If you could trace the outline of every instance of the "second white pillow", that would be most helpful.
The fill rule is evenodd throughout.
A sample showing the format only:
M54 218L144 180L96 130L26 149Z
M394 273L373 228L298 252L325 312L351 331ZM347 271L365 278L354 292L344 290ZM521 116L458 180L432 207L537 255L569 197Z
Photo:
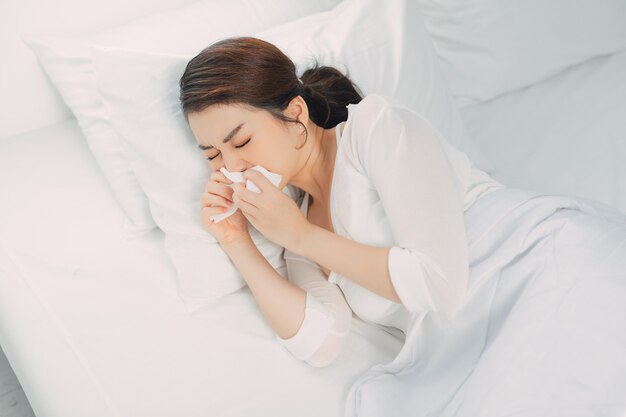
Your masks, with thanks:
M435 47L456 102L461 107L486 101L508 92L534 84L571 66L596 56L615 52L626 48L626 2L622 0L501 0L497 1L477 0L416 0L422 9L427 28L434 42Z

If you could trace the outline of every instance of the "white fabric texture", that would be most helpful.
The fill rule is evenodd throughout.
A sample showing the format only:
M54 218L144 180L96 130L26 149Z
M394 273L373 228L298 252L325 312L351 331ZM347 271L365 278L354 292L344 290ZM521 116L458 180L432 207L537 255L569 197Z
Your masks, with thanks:
M228 258L198 222L199 197L211 169L197 149L193 135L180 110L178 82L191 56L187 55L164 55L108 48L92 48L98 88L113 125L127 149L127 156L140 183L150 202L150 210L157 224L166 233L167 251L177 269L181 296L192 310L207 304L223 295L241 288L245 283ZM387 2L348 0L330 11L299 19L297 25L289 23L259 37L275 38L277 47L295 51L293 58L301 70L308 67L311 58L318 57L321 64L338 62L345 65L363 90L389 95L398 94L438 121L437 128L446 132L462 151L471 151L471 141L461 133L463 129L444 81L439 77L435 57L417 7L409 0L396 0ZM279 248L261 235L254 241L268 247L264 254L273 265L284 266L284 260L278 260ZM485 173L477 170L472 172L472 182ZM215 271L209 279L206 271ZM407 23L398 26L399 19ZM321 42L323 35L328 41Z
M595 199L617 208L626 214L626 120L626 50L611 55L598 57L567 69L544 81L506 94L482 104L467 106L461 112L464 122L471 134L495 165L492 176L510 186L550 193L559 193Z
M129 239L157 227L149 209L148 199L142 189L130 164L124 142L114 129L97 90L90 48L96 46L113 48L118 47L155 53L190 54L196 53L210 43L221 38L241 34L251 34L300 17L326 10L337 4L339 0L292 1L288 0L201 0L176 9L164 11L135 19L128 23L94 33L77 36L39 35L28 34L22 36L23 41L31 48L63 99L76 117L90 147L116 198L127 215L126 233ZM264 13L270 9L273 13Z
M306 291L306 301L303 321L296 334L286 340L276 335L275 336L278 342L284 346L297 358L317 367L326 366L333 362L340 354L351 327L352 312L339 288L335 284L328 282L320 268L317 264L288 250L285 250L285 258L287 265L287 274L289 281L302 288Z
M441 60L442 68L456 102L461 107L486 101L508 92L534 84L569 67L597 56L616 52L626 48L626 2L622 0L510 0L500 1L478 0L417 0L436 51Z
M471 160L462 152L451 145L427 119L390 98L379 95L369 95L357 104L348 106L349 116L339 143L331 192L331 216L336 233L360 242L376 246L390 247L388 266L392 283L402 303L398 304L377 295L332 271L328 280L339 284L355 314L364 319L405 331L409 314L422 311L441 311L453 315L463 303L467 284L468 265L463 213L480 198L505 186L474 166ZM394 169L388 169L388 161L394 161Z
M373 94L365 97L359 104L350 104L348 120L335 128L337 151L331 191L331 217L335 233L366 244L390 247L388 263L391 280L403 304L392 302L331 271L326 282L318 264L286 250L285 259L292 258L302 264L310 264L310 273L288 274L290 278L302 280L300 287L311 286L326 307L320 311L318 305L311 305L298 332L287 342L277 337L297 357L308 358L296 352L315 353L310 362L329 364L341 349L341 333L348 330L342 321L333 328L326 318L337 318L337 311L344 311L346 302L361 319L387 327L386 331L401 339L408 328L412 314L425 311L444 312L453 315L464 304L468 275L467 240L463 221L464 211L480 198L505 186L484 173L480 176L465 154L448 144L443 136L423 117L382 96ZM306 217L309 196L306 192L300 208ZM343 297L335 296L334 283L340 286ZM385 161L396 161L393 170L389 170Z
M375 365L359 376L347 393L345 417L388 416L400 417L519 416L623 416L626 409L626 331L626 217L614 208L594 200L563 195L544 195L535 191L506 187L482 197L465 213L470 259L469 284L466 303L454 318L442 313L428 311L412 315L403 347L393 361Z
M412 312L427 310L454 312L462 305L466 290L468 269L467 240L465 235L463 213L466 190L459 179L445 149L446 140L429 122L418 114L400 106L394 106L380 96L372 96L362 101L355 110L351 123L346 125L347 133L345 139L351 147L358 165L380 198L395 244L389 253L388 266L392 283L403 305ZM457 169L467 172L471 162L465 158L465 165ZM384 162L393 161L393 170Z

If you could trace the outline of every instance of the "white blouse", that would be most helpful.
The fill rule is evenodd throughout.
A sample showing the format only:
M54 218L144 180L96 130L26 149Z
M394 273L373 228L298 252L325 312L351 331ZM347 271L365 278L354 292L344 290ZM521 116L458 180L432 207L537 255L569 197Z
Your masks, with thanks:
M388 267L392 284L402 304L391 301L331 271L327 279L317 263L285 249L284 256L286 261L289 280L307 292L304 320L298 332L290 339L275 338L297 358L315 366L324 366L332 362L339 354L345 337L349 332L353 312L361 319L383 327L388 332L403 339L412 314L425 311L442 311L454 314L463 304L467 286L469 270L468 247L463 214L477 199L506 186L474 166L466 154L450 144L429 121L419 114L388 98L377 94L369 94L358 103L348 105L348 116L342 135L338 124L336 128L337 150L330 197L330 212L333 228L336 234L364 244L389 248ZM303 193L300 207L306 218L308 206L308 193Z

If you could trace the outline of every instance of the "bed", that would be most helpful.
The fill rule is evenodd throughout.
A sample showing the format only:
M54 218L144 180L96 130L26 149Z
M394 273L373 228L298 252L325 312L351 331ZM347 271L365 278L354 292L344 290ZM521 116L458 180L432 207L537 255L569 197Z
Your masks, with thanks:
M128 219L89 147L76 117L64 111L59 97L43 104L46 116L37 128L6 126L0 147L0 344L36 417L107 416L344 416L346 397L353 383L372 366L393 362L405 342L396 333L355 317L345 348L331 367L315 368L293 359L276 341L247 286L228 294L213 303L190 312L177 294L176 271L165 252L163 230L156 228L128 240ZM453 91L458 111L473 141L493 166L490 175L507 185L545 192L580 196L602 202L626 214L626 82L626 45L616 44L542 75L523 85L472 100L461 90ZM442 57L446 55L436 40L434 2L423 1L422 8ZM45 84L48 96L53 85Z

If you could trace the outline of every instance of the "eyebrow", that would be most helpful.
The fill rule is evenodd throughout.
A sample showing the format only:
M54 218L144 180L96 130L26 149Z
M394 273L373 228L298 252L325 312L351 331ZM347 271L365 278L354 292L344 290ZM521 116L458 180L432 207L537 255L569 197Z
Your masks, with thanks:
M234 136L241 128L244 124L245 123L241 123L230 132L222 141L222 143L226 143L230 141ZM214 147L210 145L208 146L200 145L199 143L198 147L203 150L206 150L214 148Z

